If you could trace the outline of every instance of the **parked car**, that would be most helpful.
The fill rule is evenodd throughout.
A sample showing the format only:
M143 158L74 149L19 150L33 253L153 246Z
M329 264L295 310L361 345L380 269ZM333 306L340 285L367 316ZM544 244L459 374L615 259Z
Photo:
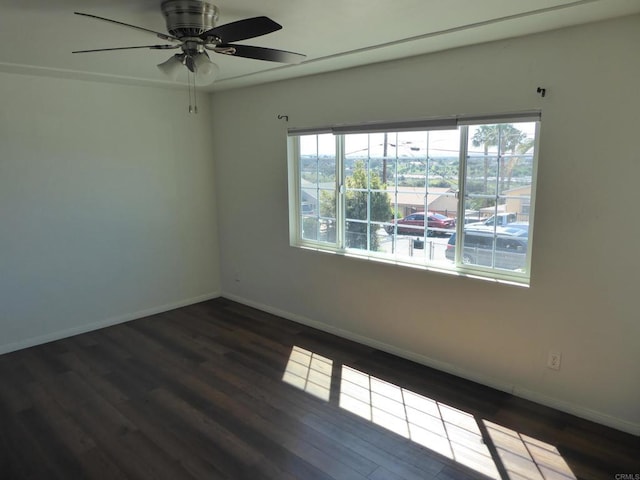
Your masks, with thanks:
M516 222L508 224L507 228L514 229L519 229L525 231L525 236L528 236L529 226L529 222Z
M507 227L496 227L495 235L492 227L464 228L464 246L462 254L463 263L471 265L478 265L511 270L519 270L526 267L528 244L527 231L520 229L514 229ZM452 233L445 251L446 258L453 261L455 257L456 233Z
M471 230L475 231L490 232L492 235L494 232L515 236L528 237L529 227L528 222L517 222L513 223L509 223L507 226L497 227L489 226L481 224L473 224L465 225L465 230Z
M502 227L507 226L517 221L517 213L500 213L481 221L475 221L471 223L467 223L467 226L500 226Z
M429 212L417 212L400 219L390 221L394 225L386 225L385 228L388 234L393 234L395 225L399 234L406 234L423 235L425 228L425 216L427 217L428 236L433 236L436 234L445 234L452 233L455 229L455 220L439 213Z

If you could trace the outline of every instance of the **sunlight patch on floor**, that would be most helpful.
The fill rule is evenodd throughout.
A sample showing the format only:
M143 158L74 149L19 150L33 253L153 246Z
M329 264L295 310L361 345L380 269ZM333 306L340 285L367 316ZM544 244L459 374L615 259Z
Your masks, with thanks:
M576 480L575 476L557 449L553 446L494 423L485 420L483 421L496 448L503 464L511 479L544 480L550 479L557 480Z
M477 418L471 414L388 382L343 364L340 370L340 386L333 399L337 399L340 407L366 420L408 439L491 478L501 479L501 472L510 480L576 480L575 476L556 447L497 424ZM282 380L287 383L325 401L331 401L332 360L300 347L293 346Z
M333 361L314 353L296 346L294 346L290 356L282 379L283 381L323 400L328 401L330 397L331 378Z
M343 408L372 422L426 447L492 478L500 479L498 471L487 447L484 443L477 423L472 415L415 393L347 366L342 366L342 372L339 404Z

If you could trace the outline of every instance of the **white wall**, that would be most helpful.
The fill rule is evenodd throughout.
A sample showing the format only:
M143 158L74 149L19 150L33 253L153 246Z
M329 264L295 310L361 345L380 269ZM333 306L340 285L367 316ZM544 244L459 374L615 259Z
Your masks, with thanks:
M0 73L0 301L0 353L218 295L220 291L213 162L209 126L212 114L204 97L200 115L190 116L187 111L186 92Z
M214 150L216 162L223 295L341 334L636 434L640 434L640 318L638 311L638 287L640 222L637 218L639 191L640 64L636 48L640 43L640 16L295 80L215 94ZM288 246L286 128L359 121L405 119L456 114L507 112L539 108L543 111L531 288L522 288L307 251ZM548 351L562 352L562 369L554 372L545 367ZM544 99L535 92L538 85L548 89ZM275 119L278 114L290 115L290 123Z

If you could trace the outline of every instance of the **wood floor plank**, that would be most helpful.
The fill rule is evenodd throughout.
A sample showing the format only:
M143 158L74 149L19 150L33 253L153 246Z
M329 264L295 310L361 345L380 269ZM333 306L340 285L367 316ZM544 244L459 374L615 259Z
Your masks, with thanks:
M239 370L231 361L213 366L205 365L200 373L204 380L219 383L221 379L235 386L239 392L252 396L256 402L256 411L262 416L279 419L280 424L283 415L290 415L306 426L331 439L340 452L352 452L380 465L385 465L389 470L399 466L408 471L410 468L409 464L403 466L398 456L400 442L394 441L392 447L388 443L382 447L375 444L378 442L383 443L385 436L384 431L369 423L363 424L355 418L349 418L349 413L328 407L321 402L303 393L287 387L276 389L270 386L269 380L259 377L250 369ZM414 467L415 475L411 479L423 479L425 473L437 473L443 466L432 458L429 467L423 471ZM339 455L333 447L329 453ZM388 446L394 452L389 454Z
M41 409L33 408L20 412L18 415L25 429L34 437L33 448L39 451L40 457L49 470L51 477L60 478L82 478L84 475L82 466L78 461L76 456L72 450L68 447L62 439L61 430L61 424L49 424L45 418Z
M464 480L486 478L473 466L479 462L493 462L499 478L518 479L504 459L516 459L521 467L577 479L613 478L616 473L640 472L640 439L409 361L225 299L217 299L0 356L0 477L4 480L74 478L98 479L317 480Z
M5 403L6 408L15 413L25 410L32 407L33 401L26 389L26 385L32 380L31 376L26 369L20 360L19 356L15 353L4 356L7 358L0 357L0 377L5 388L0 388L0 401Z
M33 436L25 427L18 415L8 410L0 403L0 437L0 464L2 476L6 478L32 478L43 479L57 476L46 465Z
M180 463L187 472L195 478L209 478L216 480L228 478L219 468L209 454L209 448L205 443L192 440L192 436L186 430L183 425L172 421L167 412L153 408L149 402L139 405L133 402L125 401L118 405L119 410L136 425L141 432L164 452L176 461Z

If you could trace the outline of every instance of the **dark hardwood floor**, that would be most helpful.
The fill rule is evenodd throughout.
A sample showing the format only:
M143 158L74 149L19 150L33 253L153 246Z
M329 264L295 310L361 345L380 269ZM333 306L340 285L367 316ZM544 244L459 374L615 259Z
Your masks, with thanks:
M14 479L279 479L442 480L494 478L616 479L615 474L640 474L640 439L515 397L223 299L218 299L120 325L0 356L0 479Z

